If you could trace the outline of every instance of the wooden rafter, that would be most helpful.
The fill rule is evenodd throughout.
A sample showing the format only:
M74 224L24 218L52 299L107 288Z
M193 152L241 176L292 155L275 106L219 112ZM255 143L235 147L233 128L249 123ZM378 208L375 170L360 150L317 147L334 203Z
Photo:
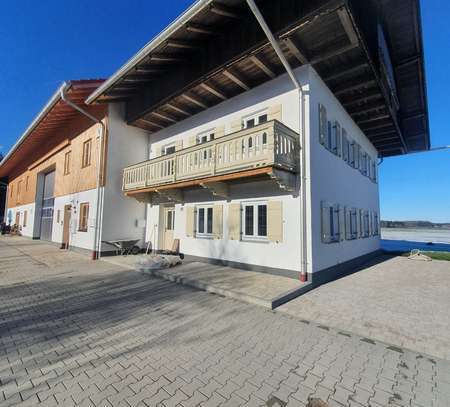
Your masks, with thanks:
M348 37L351 44L358 44L359 40L354 28L350 17L347 10L348 9L342 8L337 11L337 12L342 25Z
M273 79L274 78L276 77L275 73L265 64L257 57L254 55L253 54L250 58L251 61L262 71L268 76Z
M182 97L188 101L204 109L207 109L208 107L206 104L196 98L189 95L185 93L184 93L180 96Z
M230 79L232 81L243 89L248 91L249 89L250 91L250 86L249 86L239 77L237 73L233 73L229 70L225 69L226 70L222 71L223 75Z
M164 120L172 123L176 123L178 121L169 115L158 112L153 112L150 114L152 114L157 117Z
M308 60L304 54L300 51L298 47L290 37L288 37L284 39L285 46L286 45L289 50L297 59L301 64L307 64Z
M154 54L149 57L150 62L151 61L164 62L169 63L180 62L184 60L183 58L177 55L163 54Z
M185 116L191 116L191 113L177 106L172 103L166 103L166 106L171 109Z
M226 100L227 98L224 94L212 86L206 83L201 83L200 86L201 87L205 90L209 92L219 98L223 100Z
M240 19L241 17L240 13L239 13L236 9L221 5L216 4L212 4L210 7L210 11L215 14L222 16L231 18L236 19Z
M160 124L148 119L149 118L141 118L139 120L152 126L160 129L166 128L164 126Z
M212 27L207 26L205 25L194 23L190 23L186 25L186 30L190 32L198 33L208 35L213 35L216 33L215 32Z
M322 79L326 82L339 79L346 76L351 75L360 71L370 66L367 64L369 63L366 62L359 64L343 70L334 74L325 77Z
M337 96L350 92L363 88L365 88L376 84L376 83L375 79L369 79L371 80L359 81L354 81L357 82L349 86L344 86L340 89L335 90L334 92Z
M167 47L183 49L192 49L199 48L199 44L185 41L173 40L169 40L165 42Z

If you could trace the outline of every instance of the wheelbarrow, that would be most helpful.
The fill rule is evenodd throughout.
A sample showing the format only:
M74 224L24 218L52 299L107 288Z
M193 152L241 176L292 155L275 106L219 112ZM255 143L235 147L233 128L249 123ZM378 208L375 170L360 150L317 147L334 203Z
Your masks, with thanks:
M135 255L139 254L140 250L141 250L139 246L137 246L137 242L138 243L140 239L134 239L128 240L124 239L122 240L118 240L104 241L102 242L111 245L115 247L116 255L122 255L124 256L132 254Z

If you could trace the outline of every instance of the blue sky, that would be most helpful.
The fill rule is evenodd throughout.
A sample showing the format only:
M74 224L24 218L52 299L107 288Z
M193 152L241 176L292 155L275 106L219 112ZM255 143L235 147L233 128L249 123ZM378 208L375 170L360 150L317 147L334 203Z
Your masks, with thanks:
M47 0L40 2L25 0L20 2L8 2L3 5L0 17L0 49L2 53L0 68L0 94L2 98L0 113L0 151L6 153L57 88L64 80L108 77L181 12L191 4L192 0L167 0L159 3L156 9L154 1L142 0L113 1L109 0ZM381 214L382 219L419 219L440 222L450 222L450 150L435 152L386 159L380 168ZM422 0L422 13L425 47L431 134L433 147L450 143L450 132L448 128L450 83L448 75L450 64L450 25L447 18L450 13L450 3L443 0Z

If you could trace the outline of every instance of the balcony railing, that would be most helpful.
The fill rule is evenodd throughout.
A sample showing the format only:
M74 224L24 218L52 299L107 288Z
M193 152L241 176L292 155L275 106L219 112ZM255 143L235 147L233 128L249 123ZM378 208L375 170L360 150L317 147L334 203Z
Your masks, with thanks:
M272 166L296 173L298 162L299 135L280 122L274 120L257 126L239 131L217 139L180 150L172 154L159 157L125 168L123 176L123 190L128 191L153 187L157 186L233 173L255 168Z

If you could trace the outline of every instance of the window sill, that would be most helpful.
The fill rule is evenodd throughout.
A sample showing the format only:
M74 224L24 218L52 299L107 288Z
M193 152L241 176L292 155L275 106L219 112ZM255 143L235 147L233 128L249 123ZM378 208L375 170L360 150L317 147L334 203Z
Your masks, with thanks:
M248 236L242 236L241 241L247 242L258 243L268 243L270 242L268 238L266 237Z
M211 234L212 235L206 234L197 234L196 233L195 238L202 239L213 240L213 235Z

